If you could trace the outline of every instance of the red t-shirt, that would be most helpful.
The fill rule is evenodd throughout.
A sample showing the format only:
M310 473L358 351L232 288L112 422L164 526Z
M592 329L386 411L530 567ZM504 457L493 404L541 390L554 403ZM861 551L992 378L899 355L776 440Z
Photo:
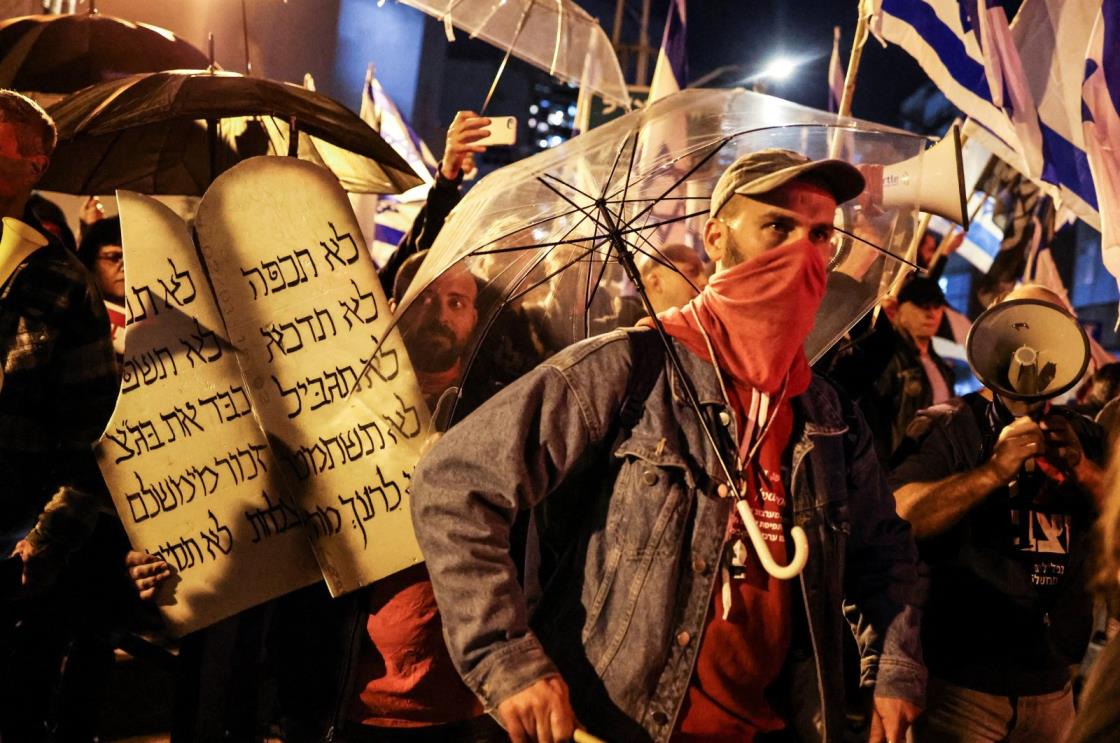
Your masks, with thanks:
M726 548L698 652L696 664L672 740L678 743L751 742L758 733L782 729L786 725L767 701L766 692L781 672L790 644L791 589L788 582L771 577L760 564L737 513L732 509ZM780 404L754 464L748 468L742 488L775 560L783 565L788 561L782 516L786 509L786 492L781 477L781 460L792 431L793 415L789 401ZM724 603L725 583L729 579L730 602Z
M417 727L461 721L481 715L483 710L478 701L462 682L450 659L442 634L442 624L426 568L422 563L383 579L370 586L366 637L358 660L357 693L349 716L352 720L368 725L387 727Z

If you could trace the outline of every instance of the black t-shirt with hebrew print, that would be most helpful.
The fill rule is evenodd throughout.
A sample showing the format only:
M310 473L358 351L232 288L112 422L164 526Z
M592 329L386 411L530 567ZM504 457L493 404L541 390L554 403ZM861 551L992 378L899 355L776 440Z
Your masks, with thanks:
M920 555L930 570L930 596L923 614L922 640L925 659L932 674L948 682L987 693L1008 696L1043 694L1061 690L1069 680L1069 665L1080 660L1091 626L1091 601L1085 588L1085 544L1093 515L1088 496L1071 483L1058 484L1038 471L1025 471L1009 486L992 493L949 530L919 542ZM893 488L912 482L930 482L973 469L989 459L999 432L1012 418L1002 406L976 394L922 411L914 421L896 455L890 479ZM1092 422L1066 410L1054 409L1069 418L1089 457L1099 458L1100 434Z

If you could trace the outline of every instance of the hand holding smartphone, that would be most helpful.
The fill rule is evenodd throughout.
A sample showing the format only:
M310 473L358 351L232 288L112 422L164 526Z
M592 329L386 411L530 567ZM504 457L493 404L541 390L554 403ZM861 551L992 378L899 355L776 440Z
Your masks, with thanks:
M487 137L478 140L473 144L486 147L497 146L509 146L515 144L517 139L517 118L513 116L496 116L490 117L490 123L487 127L490 133Z

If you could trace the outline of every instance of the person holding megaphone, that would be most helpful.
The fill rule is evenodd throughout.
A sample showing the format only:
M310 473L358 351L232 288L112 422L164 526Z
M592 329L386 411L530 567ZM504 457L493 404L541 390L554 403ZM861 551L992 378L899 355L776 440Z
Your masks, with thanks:
M1091 625L1091 603L1082 578L1088 532L1101 496L1101 431L1089 419L1049 401L1077 384L1088 365L1088 345L1083 332L1058 295L1039 286L1021 285L976 319L967 344L970 364L987 389L919 412L894 457L891 479L900 515L911 523L923 559L930 567L930 593L923 620L923 647L930 673L926 713L915 726L916 740L1021 741L1062 741L1074 717L1070 667L1082 655Z

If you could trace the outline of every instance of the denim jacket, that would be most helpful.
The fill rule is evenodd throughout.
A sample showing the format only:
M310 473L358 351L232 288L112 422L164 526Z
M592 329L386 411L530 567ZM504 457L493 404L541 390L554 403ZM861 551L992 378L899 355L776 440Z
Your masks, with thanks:
M417 467L412 483L412 518L430 570L450 652L466 682L489 709L544 676L560 673L569 686L576 715L592 733L611 740L667 741L689 685L724 546L730 502L716 495L718 464L695 415L682 398L679 378L666 365L646 402L642 418L612 454L613 428L633 363L623 330L571 346L510 386L444 435ZM804 740L840 740L844 714L841 645L847 613L862 652L861 683L880 694L922 703L926 674L920 654L918 600L923 586L916 571L916 551L908 524L898 517L862 418L819 377L806 393L793 400L796 424L787 457L794 521L807 531L811 556L799 580L809 650L791 653L787 666L791 720ZM569 516L575 529L540 599L531 613L508 546L517 513L543 503L553 512ZM725 406L713 368L677 343L678 353L703 405L725 422L728 442L737 441L733 416L718 416ZM597 484L579 476L613 455L612 480Z

